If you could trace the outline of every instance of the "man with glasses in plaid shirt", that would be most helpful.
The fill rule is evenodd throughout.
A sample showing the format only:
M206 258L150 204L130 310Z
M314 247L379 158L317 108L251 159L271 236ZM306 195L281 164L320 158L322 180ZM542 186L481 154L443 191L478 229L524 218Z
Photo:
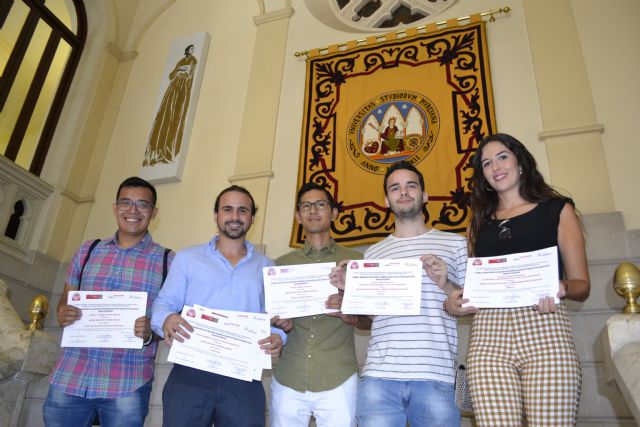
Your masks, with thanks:
M154 371L157 342L151 330L149 316L144 316L137 319L131 327L135 335L144 341L142 349L106 348L63 348L51 375L49 392L43 408L43 416L46 427L89 426L98 415L102 426L143 426L147 411ZM118 189L113 211L119 228L113 237L101 241L95 240L85 242L72 258L64 290L57 307L57 317L59 325L64 328L82 317L81 310L67 303L67 294L72 290L119 291L147 291L147 313L161 288L166 269L175 255L153 241L148 231L149 222L157 215L155 187L141 178L131 177L122 182Z

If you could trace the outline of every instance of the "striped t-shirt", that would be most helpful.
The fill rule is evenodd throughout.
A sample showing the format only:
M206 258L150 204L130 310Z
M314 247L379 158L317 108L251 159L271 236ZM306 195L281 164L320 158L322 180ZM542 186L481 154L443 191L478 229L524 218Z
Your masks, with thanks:
M456 319L443 312L443 303L446 296L423 270L422 279L421 314L417 316L374 316L365 364L362 372L363 376L397 380L432 380L453 383L455 376L455 360L457 353L457 338ZM367 250L364 259L382 259L419 258L424 255L431 254L438 256L447 264L449 280L463 287L464 282L467 257L467 245L464 236L433 229L419 236L407 238L398 238L391 235Z

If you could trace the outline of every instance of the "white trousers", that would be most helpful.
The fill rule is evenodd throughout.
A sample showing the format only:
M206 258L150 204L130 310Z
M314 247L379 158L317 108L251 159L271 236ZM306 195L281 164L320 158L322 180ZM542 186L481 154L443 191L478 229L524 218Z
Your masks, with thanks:
M331 390L319 392L300 392L282 385L273 377L271 384L270 427L308 427L311 415L315 416L317 427L356 427L356 419L357 385L358 381L357 374L354 374L342 384Z

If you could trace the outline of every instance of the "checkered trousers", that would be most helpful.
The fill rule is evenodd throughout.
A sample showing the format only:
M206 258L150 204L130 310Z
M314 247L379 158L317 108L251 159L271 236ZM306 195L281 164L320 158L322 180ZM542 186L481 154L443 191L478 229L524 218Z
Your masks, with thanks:
M556 313L541 314L530 307L511 309L481 309L474 318L467 361L467 366L477 426L502 427L512 427L521 426L526 418L529 427L548 426L575 426L581 387L581 369L571 334L570 324L564 305L560 304Z

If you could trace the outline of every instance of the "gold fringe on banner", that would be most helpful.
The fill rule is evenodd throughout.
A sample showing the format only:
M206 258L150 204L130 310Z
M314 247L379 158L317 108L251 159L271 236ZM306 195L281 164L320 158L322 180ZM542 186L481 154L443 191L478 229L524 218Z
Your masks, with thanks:
M294 56L299 57L304 55L308 58L329 53L348 50L354 47L390 40L401 37L409 37L418 34L426 34L442 28L453 26L465 21L476 22L482 18L489 16L488 22L495 22L495 14L509 13L511 9L509 6L480 13L453 19L395 31L396 32L387 33L339 44L335 44L327 47L295 52Z

